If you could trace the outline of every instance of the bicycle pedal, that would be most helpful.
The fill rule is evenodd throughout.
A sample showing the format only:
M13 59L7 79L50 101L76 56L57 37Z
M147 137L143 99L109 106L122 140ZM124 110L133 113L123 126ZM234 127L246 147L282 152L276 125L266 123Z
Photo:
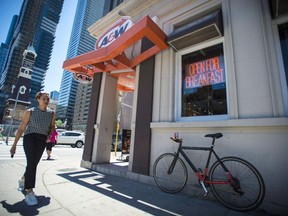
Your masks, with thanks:
M207 197L208 196L209 192L208 190L207 192L204 192L206 193L202 196Z
M201 185L205 193L204 196L205 198L209 193L209 192L206 187L203 181L200 181L200 185Z

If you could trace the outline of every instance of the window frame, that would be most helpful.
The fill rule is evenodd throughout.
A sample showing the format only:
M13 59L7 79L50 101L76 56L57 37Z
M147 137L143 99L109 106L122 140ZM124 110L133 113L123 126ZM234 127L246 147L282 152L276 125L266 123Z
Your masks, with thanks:
M287 116L288 116L288 88L287 81L288 77L286 77L285 72L284 64L283 59L282 48L281 50L280 39L279 30L278 26L285 23L288 23L288 15L286 15L281 17L280 17L273 20L273 28L274 42L276 49L276 53L277 63L279 70L279 76L280 80L281 88L280 87L283 96L284 110L284 115Z
M179 50L176 54L175 75L175 87L176 85L175 100L176 105L175 114L175 120L178 121L182 122L203 121L214 121L225 120L229 119L229 99L228 86L227 82L229 75L227 69L226 57L226 53L224 39L223 37L211 40ZM182 110L182 65L181 67L182 61L182 56L190 53L218 44L222 44L223 46L224 58L225 74L226 94L226 98L227 114L219 115L195 116L189 116L185 117L181 116Z

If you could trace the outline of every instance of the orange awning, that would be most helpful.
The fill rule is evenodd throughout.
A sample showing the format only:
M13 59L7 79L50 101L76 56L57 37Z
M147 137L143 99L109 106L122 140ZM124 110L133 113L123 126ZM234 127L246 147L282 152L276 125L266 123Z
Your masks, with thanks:
M108 46L64 61L63 66L64 69L75 73L85 73L90 76L93 76L94 73L101 72L108 72L120 70L128 70L130 75L131 71L135 71L135 67L142 62L150 57L167 48L166 40L167 36L152 20L149 16L145 16L124 33L116 40ZM150 40L154 45L150 48L136 56L130 59L125 55L124 51L144 37ZM128 75L125 73L127 75L119 74L113 74L113 76L119 77L118 84L119 89L134 90L135 87L131 88L131 74L127 82L130 82L128 85L125 85L125 77ZM120 76L122 77L120 80Z

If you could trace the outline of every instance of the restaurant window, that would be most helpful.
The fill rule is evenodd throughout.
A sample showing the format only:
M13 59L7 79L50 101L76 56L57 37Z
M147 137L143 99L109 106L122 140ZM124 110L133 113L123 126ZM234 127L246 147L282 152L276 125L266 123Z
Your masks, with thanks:
M280 24L278 27L279 34L280 40L280 44L282 53L284 69L285 70L286 84L288 87L288 23L283 23L285 24Z
M181 97L181 117L205 116L226 115L227 113L227 105L226 82L226 74L224 60L223 43L218 44L185 54L181 56L182 70L181 77L182 84Z

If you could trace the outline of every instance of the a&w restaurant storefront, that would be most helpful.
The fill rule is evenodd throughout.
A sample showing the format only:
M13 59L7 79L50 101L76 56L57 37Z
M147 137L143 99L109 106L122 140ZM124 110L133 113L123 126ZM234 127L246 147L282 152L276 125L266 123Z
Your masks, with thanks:
M90 103L85 146L81 166L91 169L97 169L101 164L110 162L111 139L114 128L116 107L116 91L133 92L133 98L129 166L123 176L147 183L154 183L152 176L153 163L160 154L167 152L174 152L177 146L169 139L177 131L185 145L208 146L211 140L203 137L208 133L222 132L224 136L216 142L216 149L220 156L238 156L251 162L262 174L266 187L266 195L260 208L272 214L288 215L288 178L287 169L288 137L288 93L287 89L288 77L288 10L287 1L257 0L127 0L89 28L90 34L98 38L95 51L65 61L63 67L74 73L75 77L87 81L94 80ZM185 191L194 194L203 194L197 179L191 175ZM205 166L203 158L207 157L205 153L194 152L188 155L201 167Z

